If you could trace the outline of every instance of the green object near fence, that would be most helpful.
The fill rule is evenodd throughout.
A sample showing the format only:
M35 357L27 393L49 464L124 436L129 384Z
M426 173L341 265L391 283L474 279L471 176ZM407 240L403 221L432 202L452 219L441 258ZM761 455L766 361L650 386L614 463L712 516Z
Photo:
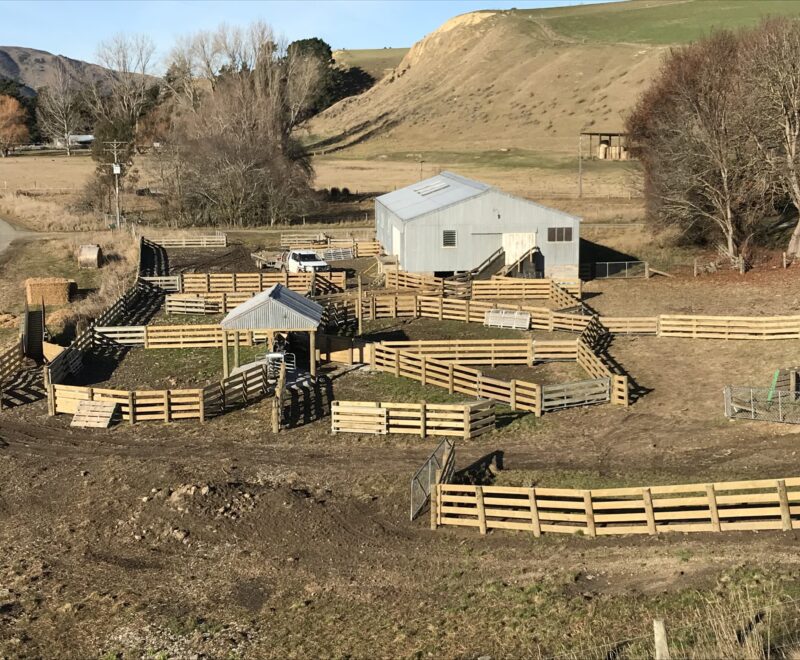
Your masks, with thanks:
M775 371L769 391L767 399L767 403L771 403L776 390L778 381L780 374L780 369Z

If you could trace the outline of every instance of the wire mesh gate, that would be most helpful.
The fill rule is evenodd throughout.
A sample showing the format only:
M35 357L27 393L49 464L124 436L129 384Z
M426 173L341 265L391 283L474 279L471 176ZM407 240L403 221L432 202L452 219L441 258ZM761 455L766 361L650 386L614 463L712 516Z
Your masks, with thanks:
M724 392L725 416L731 419L746 419L794 424L800 424L800 392L776 390L769 388L758 388L726 386Z
M438 483L448 483L454 473L455 465L455 441L444 438L411 479L411 501L410 516L412 521L418 516L428 502L433 487L436 483L436 471L441 470L440 477Z

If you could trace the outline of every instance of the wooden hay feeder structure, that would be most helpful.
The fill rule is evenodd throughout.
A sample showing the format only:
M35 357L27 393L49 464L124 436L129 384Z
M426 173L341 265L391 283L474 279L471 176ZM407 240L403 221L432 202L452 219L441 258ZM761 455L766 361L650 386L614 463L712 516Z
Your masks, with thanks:
M101 267L103 258L102 251L99 245L80 245L78 252L78 259L79 267L82 268L96 269Z
M228 334L231 330L235 343L235 358L234 368L239 367L238 340L240 330L266 332L271 346L276 333L285 334L292 333L307 333L309 337L309 368L311 376L315 378L317 371L317 361L316 336L324 311L322 306L280 284L276 284L265 291L258 293L230 311L220 324L223 331L223 370L226 378L230 373L227 361L228 343Z
M75 289L75 281L64 278L51 277L49 278L30 278L25 281L26 300L30 305L43 303L46 305L63 305L69 303L72 295Z

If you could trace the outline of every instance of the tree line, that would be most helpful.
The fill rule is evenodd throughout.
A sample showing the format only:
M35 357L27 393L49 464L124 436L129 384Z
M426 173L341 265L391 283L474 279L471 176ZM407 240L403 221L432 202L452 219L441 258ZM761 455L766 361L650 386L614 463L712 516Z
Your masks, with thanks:
M59 63L50 84L32 100L11 83L0 89L0 151L6 156L12 148L41 135L71 151L70 136L88 131L95 135L91 153L98 166L84 199L84 206L98 211L110 209L114 181L111 166L115 156L109 144L116 144L116 157L129 186L135 183L140 164L146 167L165 220L176 225L210 224L253 225L280 223L304 213L312 200L313 171L308 154L293 133L298 124L344 97L366 90L375 80L359 68L336 66L330 46L318 38L287 43L275 35L267 24L256 22L244 28L221 27L179 39L167 56L163 76L156 77L155 45L147 36L119 35L99 45L96 60L112 72L105 81L88 84L73 78ZM146 161L137 157L146 151L149 155Z
M627 119L626 127L643 169L648 218L656 225L677 228L686 241L716 247L723 256L731 260L748 259L754 246L788 239L787 252L794 257L800 256L800 223L794 223L800 209L800 22L784 18L767 20L755 29L740 32L720 31L696 43L669 51L656 78L642 96Z

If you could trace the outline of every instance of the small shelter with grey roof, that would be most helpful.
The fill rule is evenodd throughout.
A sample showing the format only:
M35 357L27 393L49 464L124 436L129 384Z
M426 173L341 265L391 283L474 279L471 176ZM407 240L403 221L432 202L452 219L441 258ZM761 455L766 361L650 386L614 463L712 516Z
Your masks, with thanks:
M316 376L316 334L324 311L322 306L280 284L276 284L268 289L255 295L229 312L219 325L223 328L224 361L227 362L227 331L244 330L266 332L271 343L275 333L304 332L309 334L310 371L312 376ZM235 361L238 367L238 355ZM228 370L225 364L226 377ZM238 339L238 333L233 334Z
M578 278L580 218L506 193L493 186L446 171L433 177L378 197L375 201L376 233L386 253L397 257L401 269L408 272L444 274L471 271L490 258L502 259L505 266L511 266L528 257L535 270L532 274L542 277Z

